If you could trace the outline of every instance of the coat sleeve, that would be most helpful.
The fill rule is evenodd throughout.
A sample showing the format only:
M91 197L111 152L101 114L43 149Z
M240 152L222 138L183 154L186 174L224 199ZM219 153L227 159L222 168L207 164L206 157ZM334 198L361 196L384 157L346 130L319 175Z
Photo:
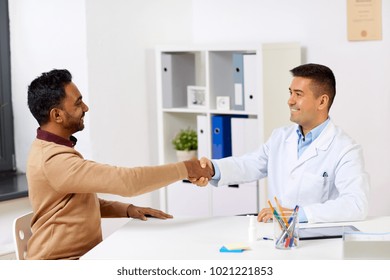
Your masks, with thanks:
M229 157L218 160L215 160L221 173L221 177L218 182L218 186L233 184L237 184L251 182L263 178L267 176L268 152L269 150L267 144L263 144L255 152L249 153L236 157Z

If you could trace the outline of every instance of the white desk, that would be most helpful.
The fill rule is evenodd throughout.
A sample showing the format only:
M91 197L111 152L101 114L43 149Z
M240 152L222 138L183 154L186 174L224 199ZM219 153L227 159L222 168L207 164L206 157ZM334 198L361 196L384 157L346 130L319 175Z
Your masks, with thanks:
M275 249L273 241L261 240L250 243L248 241L248 233L249 217L241 216L233 216L231 217L177 218L167 220L151 219L147 221L131 220L117 231L108 237L80 259L107 259L118 260L122 259L147 260L227 260L265 259L270 260L293 259L303 260L314 259L336 260L343 258L342 238L334 239L310 240L300 241L299 248L287 251ZM370 218L365 221L343 223L355 225L362 232L386 232L390 230L390 217L382 217L380 218ZM237 242L244 242L249 244L252 249L241 253L220 253L219 250L223 245ZM273 223L257 223L259 236L272 236L273 230ZM301 224L300 227L315 227L329 225L340 225L340 223L330 224Z

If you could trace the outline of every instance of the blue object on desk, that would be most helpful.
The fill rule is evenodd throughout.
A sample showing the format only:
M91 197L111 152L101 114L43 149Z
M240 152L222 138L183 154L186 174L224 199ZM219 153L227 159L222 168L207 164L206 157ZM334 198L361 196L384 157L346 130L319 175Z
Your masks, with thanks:
M236 253L240 253L244 251L244 249L238 249L230 250L228 249L224 246L223 245L220 249L220 252L225 253L225 252Z

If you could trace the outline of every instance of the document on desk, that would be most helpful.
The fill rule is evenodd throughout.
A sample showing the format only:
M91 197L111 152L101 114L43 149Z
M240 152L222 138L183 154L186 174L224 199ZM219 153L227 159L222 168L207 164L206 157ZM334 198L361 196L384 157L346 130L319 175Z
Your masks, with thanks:
M359 230L355 227L351 225L345 225L343 226L336 226L320 227L304 228L300 228L299 231L299 239L302 240L322 239L335 238L342 238L344 233L351 232L359 232Z

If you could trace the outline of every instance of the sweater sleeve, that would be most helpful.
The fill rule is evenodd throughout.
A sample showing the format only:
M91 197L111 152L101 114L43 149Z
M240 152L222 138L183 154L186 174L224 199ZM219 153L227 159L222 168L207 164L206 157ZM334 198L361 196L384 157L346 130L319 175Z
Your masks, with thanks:
M45 176L53 188L60 193L107 193L125 196L134 196L149 192L168 185L176 181L184 179L188 176L186 168L183 162L174 163L157 166L150 166L130 168L102 164L83 159L81 155L73 149L69 148L53 151L44 157L44 161L43 165Z
M129 204L116 201L110 201L99 198L101 217L104 218L109 218L124 217L128 217L127 214L127 210L129 206Z

